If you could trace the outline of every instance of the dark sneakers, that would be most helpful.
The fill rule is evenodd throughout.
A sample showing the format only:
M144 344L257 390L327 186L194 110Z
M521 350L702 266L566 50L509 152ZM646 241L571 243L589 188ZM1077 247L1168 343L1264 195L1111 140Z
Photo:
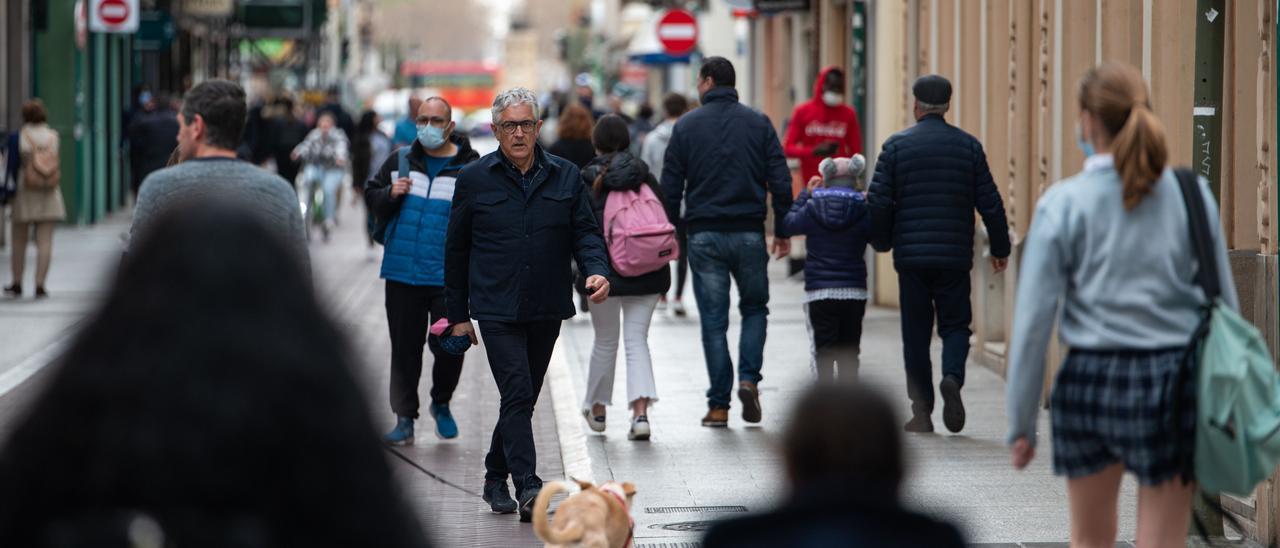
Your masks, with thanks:
M934 427L930 415L925 413L918 413L913 415L912 419L904 425L904 431L914 433L930 433L934 432Z
M741 382L738 395L743 408L742 413L743 420L748 423L759 423L762 418L762 413L757 385L751 382Z
M484 487L482 497L484 501L490 505L492 512L500 514L508 514L517 512L517 502L511 498L506 480L500 481L486 481Z
M541 490L541 486L531 487L525 489L520 498L519 511L519 520L524 523L528 523L532 521L532 512L534 503Z
M943 401L943 421L946 428L953 433L958 433L964 428L966 416L960 393L961 386L958 380L952 376L945 376L940 385L940 391Z

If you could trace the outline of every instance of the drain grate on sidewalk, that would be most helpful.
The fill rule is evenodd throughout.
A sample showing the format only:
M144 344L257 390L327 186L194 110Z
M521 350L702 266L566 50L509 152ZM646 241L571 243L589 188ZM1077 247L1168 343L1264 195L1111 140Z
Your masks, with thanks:
M691 541L687 542L662 542L640 543L636 543L633 548L702 548L702 543L699 541Z
M662 530L680 532L706 532L717 522L713 520L701 520L697 521L689 521L649 525L648 528L654 530Z
M748 511L746 507L742 506L665 506L661 507L645 507L645 514L675 514L698 513L744 513Z

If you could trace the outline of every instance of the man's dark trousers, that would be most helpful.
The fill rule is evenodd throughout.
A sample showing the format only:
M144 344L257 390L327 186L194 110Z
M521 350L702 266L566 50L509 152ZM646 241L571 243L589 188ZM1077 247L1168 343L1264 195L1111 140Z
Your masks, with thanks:
M434 358L432 375L433 381L430 395L433 404L448 404L459 382L463 364L463 356L445 352L434 335L428 335L429 325L446 315L444 291L442 287L410 285L386 280L385 304L390 332L392 352L390 390L390 400L393 411L399 416L417 419L419 407L418 386L422 371L424 343L428 345Z
M965 366L969 350L970 327L972 316L970 297L971 288L969 270L913 269L899 271L900 307L904 358L909 396L912 401L913 413L932 413L935 399L933 386L930 347L934 320L936 314L938 335L942 340L942 371L944 376L954 376L963 387L965 376Z
M519 499L527 489L542 487L542 481L536 474L536 453L531 422L532 416L561 326L561 320L550 320L514 323L480 320L479 324L491 370L500 393L500 414L485 461L487 481L504 481L510 474Z

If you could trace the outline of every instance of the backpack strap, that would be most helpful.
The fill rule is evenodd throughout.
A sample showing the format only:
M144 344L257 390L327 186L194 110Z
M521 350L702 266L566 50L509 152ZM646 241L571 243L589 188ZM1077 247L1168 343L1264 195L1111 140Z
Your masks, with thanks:
M1175 171L1184 200L1189 222L1190 235L1194 253L1198 264L1196 279L1210 304L1220 296L1221 292L1218 266L1209 224L1207 210L1196 174L1187 168L1179 168Z
M410 169L410 164L408 156L412 148L412 144L403 147L397 151L398 157L398 166L397 177L409 177Z
M377 235L381 233L381 241L377 242L384 245L389 241L394 233L395 227L397 223L392 222L393 218L375 219L375 241L379 241ZM399 148L396 152L398 156L397 177L409 177L410 169L410 165L408 156L413 144Z

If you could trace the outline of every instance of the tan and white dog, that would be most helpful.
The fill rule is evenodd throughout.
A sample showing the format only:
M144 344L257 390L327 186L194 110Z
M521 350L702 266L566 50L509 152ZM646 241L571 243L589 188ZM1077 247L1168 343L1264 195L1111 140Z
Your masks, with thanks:
M629 548L632 544L633 521L630 514L631 503L636 491L632 483L609 481L597 487L589 482L574 480L582 490L571 495L559 505L553 521L548 522L547 515L551 499L554 495L569 491L569 484L557 481L546 484L536 499L533 510L533 523L535 534L550 547L579 548Z

